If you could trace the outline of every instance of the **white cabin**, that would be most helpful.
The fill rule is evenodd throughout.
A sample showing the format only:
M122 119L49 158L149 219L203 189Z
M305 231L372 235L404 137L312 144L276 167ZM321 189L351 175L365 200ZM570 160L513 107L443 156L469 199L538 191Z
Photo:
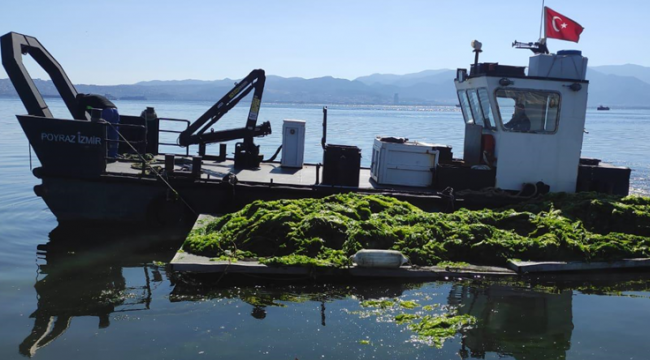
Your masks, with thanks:
M584 130L587 101L588 83L586 79L587 59L578 51L561 51L556 54L538 54L530 57L527 76L524 67L506 66L495 63L475 63L472 67L469 75L465 69L459 69L455 81L458 96L466 126L465 134L464 161L469 164L484 164L496 169L495 187L507 190L521 190L524 184L542 182L550 187L551 192L575 192L576 188Z

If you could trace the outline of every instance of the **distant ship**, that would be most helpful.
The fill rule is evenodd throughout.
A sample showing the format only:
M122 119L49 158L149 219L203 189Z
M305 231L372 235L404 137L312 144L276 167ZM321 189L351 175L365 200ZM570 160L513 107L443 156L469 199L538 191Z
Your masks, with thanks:
M609 107L600 105L600 106L597 107L597 110L610 110L610 108Z

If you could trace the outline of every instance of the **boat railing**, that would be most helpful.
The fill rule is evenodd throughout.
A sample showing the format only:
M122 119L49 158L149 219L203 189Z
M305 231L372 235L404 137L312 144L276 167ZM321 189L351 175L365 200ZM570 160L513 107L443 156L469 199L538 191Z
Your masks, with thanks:
M126 141L119 136L115 139L111 139L108 135L105 140L108 144L112 143L123 144L129 144L133 145L138 152L144 153L146 147L147 141L145 136L140 140L133 140ZM141 129L143 134L145 134L145 126L141 125L129 124L120 124L116 126L118 129L123 128ZM107 135L113 124L108 123L104 123L107 127Z
M170 133L179 134L181 133L189 127L190 123L190 121L185 119L169 118L159 118L160 122L164 121L173 122L177 122L184 123L185 125L185 129L181 130L163 129L159 129L159 133ZM173 146L182 147L181 145L177 143L159 142L159 145ZM185 155L189 157L189 147L185 147Z
M158 131L158 140L160 137L160 133L168 133L179 134L184 130L188 128L190 124L190 120L171 118L158 118L157 130L149 128L145 125L122 123L114 125L108 122L102 123L107 127L105 141L107 151L104 156L106 162L111 162L117 160L115 155L111 156L111 151L108 150L117 146L118 150L124 145L127 149L126 153L132 153L138 155L142 155L137 158L141 163L141 168L144 175L147 168L147 163L148 159L145 155L149 147L148 140L147 131ZM180 130L168 129L159 129L160 122L172 122L185 124L185 128ZM177 143L158 141L158 145L183 147ZM109 134L111 130L117 131L119 135L112 138ZM189 147L185 147L185 156L189 156ZM125 151L117 151L117 153L125 153Z

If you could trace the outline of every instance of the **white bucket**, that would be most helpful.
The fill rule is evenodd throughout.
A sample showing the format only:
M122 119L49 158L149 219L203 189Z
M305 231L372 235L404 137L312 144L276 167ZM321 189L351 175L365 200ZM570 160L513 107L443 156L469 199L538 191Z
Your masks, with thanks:
M409 261L401 252L394 250L376 250L364 249L359 251L354 255L349 258L360 267L377 268L398 268Z

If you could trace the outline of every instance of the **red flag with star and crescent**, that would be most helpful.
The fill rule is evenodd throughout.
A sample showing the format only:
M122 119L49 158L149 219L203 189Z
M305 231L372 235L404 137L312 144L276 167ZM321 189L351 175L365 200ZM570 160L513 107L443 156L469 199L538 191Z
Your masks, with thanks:
M546 37L575 42L578 43L580 35L584 29L581 25L567 17L545 6L545 21Z

